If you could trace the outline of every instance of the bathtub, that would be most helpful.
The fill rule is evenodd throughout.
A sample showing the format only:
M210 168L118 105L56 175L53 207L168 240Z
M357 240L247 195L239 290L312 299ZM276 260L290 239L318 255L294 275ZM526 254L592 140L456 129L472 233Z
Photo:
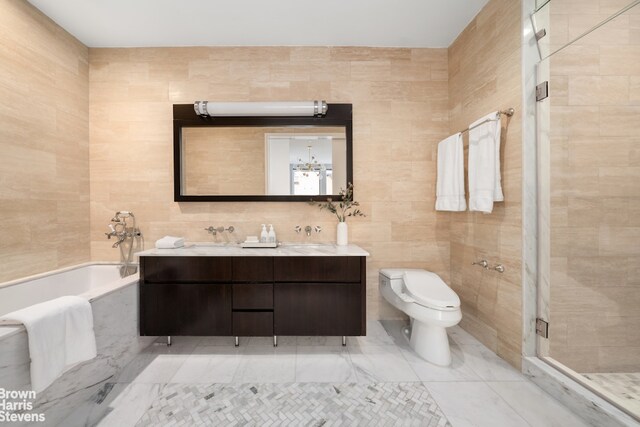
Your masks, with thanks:
M154 340L154 337L139 337L138 318L138 274L121 278L119 272L120 265L111 263L87 263L0 284L0 315L61 296L76 295L87 298L92 305L98 357L73 367L37 396L32 412L45 414L45 423L39 425L56 425L74 410L90 400L111 382L118 371ZM0 387L9 390L30 390L30 363L26 330L20 323L4 321L0 325Z
M86 297L90 302L96 299L107 295L124 286L133 285L138 279L138 274L121 279L120 274L120 264L102 263L87 263L12 281L0 284L0 316L25 307L63 296L74 295Z

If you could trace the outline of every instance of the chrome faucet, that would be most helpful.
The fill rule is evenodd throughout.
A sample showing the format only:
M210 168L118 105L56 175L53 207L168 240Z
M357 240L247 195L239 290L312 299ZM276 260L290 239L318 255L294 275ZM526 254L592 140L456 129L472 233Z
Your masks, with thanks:
M304 227L305 234L306 232L307 237L311 236L312 231L316 231L314 232L319 233L322 231L322 227L318 225L314 226L313 228L309 225L308 225ZM294 229L295 233L299 233L302 231L302 227L300 225L296 225Z
M223 233L224 231L228 231L229 233L233 233L235 229L234 226L230 226L226 228L222 226L217 227L211 226L204 228L204 230L209 231L207 232L213 235L214 236L218 234L216 233Z

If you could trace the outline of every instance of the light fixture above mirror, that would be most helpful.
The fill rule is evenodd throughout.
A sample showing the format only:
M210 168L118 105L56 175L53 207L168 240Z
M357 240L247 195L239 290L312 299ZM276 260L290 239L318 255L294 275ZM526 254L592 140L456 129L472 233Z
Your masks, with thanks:
M198 116L211 117L258 117L262 116L273 117L283 116L294 117L321 117L326 115L328 108L327 103L323 100L315 100L311 101L264 102L224 102L196 101L194 104L194 111Z

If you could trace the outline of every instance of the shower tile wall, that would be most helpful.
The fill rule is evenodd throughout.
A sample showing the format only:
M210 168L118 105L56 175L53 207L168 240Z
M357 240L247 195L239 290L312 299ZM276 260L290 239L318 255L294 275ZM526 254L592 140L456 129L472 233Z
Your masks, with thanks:
M521 3L508 0L491 0L458 38L449 49L449 83L451 115L450 132L455 132L465 128L476 119L496 110L514 107L517 113L508 121L503 118L502 157L502 180L505 202L496 204L492 214L470 213L455 213L451 215L451 285L461 298L463 315L461 326L514 366L519 367L521 362L522 322L522 272L522 154L521 107L522 103L521 74ZM471 265L475 261L485 258L493 264L500 263L505 266L505 274ZM465 157L467 153L467 139L465 135Z
M577 372L632 372L640 369L640 235L640 121L640 7L636 7L550 59L551 80L551 238L550 355ZM582 1L579 10L569 7L566 0L552 0L550 7L552 49L573 39L629 2Z
M0 3L0 147L2 162L0 169L0 254L0 282L43 272L89 260L89 121L88 112L89 82L88 49L24 0L5 0Z
M91 239L92 259L117 259L118 254L104 237L106 223L116 209L135 211L149 247L164 234L181 235L192 241L206 241L212 238L201 229L210 225L235 225L237 237L259 233L259 223L273 223L280 239L286 241L335 241L336 218L305 203L174 203L172 167L172 104L206 99L224 101L259 101L316 99L353 104L354 124L354 170L355 194L367 216L350 221L350 240L371 252L368 262L368 317L392 318L400 315L380 300L377 290L377 269L392 266L431 269L449 280L449 216L434 211L436 143L449 134L447 49L353 48L300 48L278 47L234 48L200 48L90 49L91 195ZM294 232L294 225L322 225L323 232L310 238Z

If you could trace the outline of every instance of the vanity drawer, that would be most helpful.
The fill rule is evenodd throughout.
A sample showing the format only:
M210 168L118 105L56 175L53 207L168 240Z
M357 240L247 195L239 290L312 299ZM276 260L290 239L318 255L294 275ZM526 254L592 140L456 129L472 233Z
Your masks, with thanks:
M141 257L141 275L146 283L201 283L230 282L232 278L232 263L230 257L205 257L195 256L191 257L183 256L152 256L150 257Z
M273 312L263 312L257 311L255 312L233 312L233 336L273 336Z
M274 280L277 282L340 282L357 283L361 281L361 262L360 257L344 256L330 256L308 257L303 256L299 257L274 257Z
M257 257L233 257L233 282L273 282L273 258L259 256Z
M249 283L241 284L237 283L233 285L233 309L273 309L273 284L269 283Z

